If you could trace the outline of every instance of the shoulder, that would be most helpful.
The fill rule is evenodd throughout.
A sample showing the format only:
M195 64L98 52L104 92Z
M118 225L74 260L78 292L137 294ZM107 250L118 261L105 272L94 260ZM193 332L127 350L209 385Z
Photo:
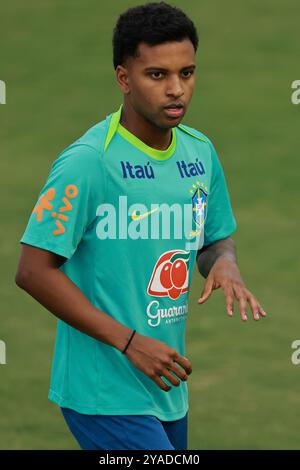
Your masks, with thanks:
M52 171L56 171L60 172L63 171L73 175L78 174L84 175L89 173L97 168L100 164L100 154L92 147L88 145L81 143L73 143L61 151L60 153L54 161L52 165Z
M75 141L73 145L83 145L88 147L95 150L94 151L99 154L102 154L104 143L108 128L108 116L105 119L97 123L91 127Z
M106 120L97 123L91 127L73 142L62 150L52 164L52 169L64 167L70 171L86 173L100 166L103 143L106 132Z
M192 139L200 141L210 145L211 141L205 134L194 128L184 124L180 124L176 127L180 132L183 135L188 136Z
M204 151L209 157L212 166L214 163L214 161L217 157L218 159L215 148L210 138L206 135L200 131L190 126L183 124L179 124L177 127L180 138L181 137L188 140L191 145L200 145L202 151Z
M200 131L192 127L183 124L179 124L177 127L182 134L188 136L196 142L202 143L202 147L204 144L208 150L207 151L210 161L212 174L215 175L216 173L221 171L221 163L214 145L211 139L206 135Z

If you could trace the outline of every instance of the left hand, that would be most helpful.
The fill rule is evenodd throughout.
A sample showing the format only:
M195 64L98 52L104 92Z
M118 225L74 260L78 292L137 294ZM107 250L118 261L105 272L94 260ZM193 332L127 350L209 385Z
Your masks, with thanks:
M226 300L227 312L230 317L233 315L233 307L234 297L238 302L242 321L247 321L246 307L248 302L250 306L254 320L258 320L262 317L266 317L266 313L261 306L255 297L246 287L241 277L239 269L235 262L224 256L220 256L213 265L206 279L201 296L198 301L199 304L203 304L211 294L214 289L223 288Z

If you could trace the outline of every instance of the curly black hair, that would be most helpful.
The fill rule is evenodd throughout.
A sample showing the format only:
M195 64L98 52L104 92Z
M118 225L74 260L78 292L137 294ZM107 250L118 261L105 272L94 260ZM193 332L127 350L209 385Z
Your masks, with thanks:
M176 7L163 2L155 2L130 8L120 15L113 32L113 63L115 69L125 61L129 57L136 57L138 46L141 42L154 46L169 41L180 41L187 38L191 41L196 52L198 45L198 34L193 22L187 16L183 11Z

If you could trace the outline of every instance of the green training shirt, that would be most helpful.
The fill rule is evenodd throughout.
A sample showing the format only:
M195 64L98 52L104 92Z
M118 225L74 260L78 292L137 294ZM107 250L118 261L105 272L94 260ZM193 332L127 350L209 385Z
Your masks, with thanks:
M230 235L235 231L236 225L222 167L211 141L199 131L181 124L172 129L172 142L164 152L148 146L120 124L122 104L118 111L107 116L62 152L54 162L49 175L30 217L21 242L65 256L66 261L60 268L80 289L92 304L123 324L143 335L161 340L185 357L185 334L188 315L188 292L198 249ZM121 351L89 336L58 319L51 375L49 399L62 407L68 407L81 413L121 415L126 414L153 415L164 421L179 420L188 412L188 384L182 380L177 388L163 378L172 388L166 393L156 383L133 365Z

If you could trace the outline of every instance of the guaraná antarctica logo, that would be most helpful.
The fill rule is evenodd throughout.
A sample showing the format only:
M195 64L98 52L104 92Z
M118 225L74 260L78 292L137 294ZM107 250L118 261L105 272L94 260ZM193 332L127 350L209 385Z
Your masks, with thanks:
M147 291L149 295L157 297L168 297L171 299L176 299L183 293L188 292L189 261L190 253L183 250L174 250L163 253L158 260L154 268L148 287Z
M188 292L189 276L189 270L190 252L180 249L165 252L160 256L153 269L149 284L147 290L148 295L155 297L176 301L180 299L181 295ZM180 321L185 321L187 316L188 311L187 296L183 296L184 301L181 305L177 303L170 306L160 304L159 300L152 300L148 305L146 311L148 325L152 327L158 327L163 320L167 324L176 323Z

